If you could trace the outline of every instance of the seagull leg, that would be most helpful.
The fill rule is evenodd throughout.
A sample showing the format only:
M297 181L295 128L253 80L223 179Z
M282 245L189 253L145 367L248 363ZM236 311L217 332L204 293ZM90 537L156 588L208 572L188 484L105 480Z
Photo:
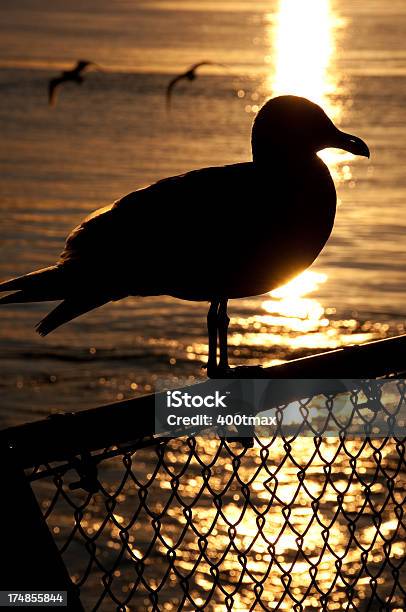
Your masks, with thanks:
M208 340L209 342L207 369L208 376L212 375L216 372L217 368L217 342L218 324L218 320L219 300L213 300L210 305L207 317Z
M217 324L218 324L219 350L220 349L219 369L226 372L226 371L230 370L228 362L228 344L227 342L228 328L230 320L227 313L227 309L228 299L221 299L219 304Z
M220 355L219 364L218 368L222 375L226 374L233 375L233 370L229 367L228 360L228 341L227 343L228 329L230 320L227 313L227 309L228 299L221 299L219 304L217 321L218 325L218 331ZM227 442L238 442L246 449L254 446L254 440L255 428L251 426L243 426L237 428L237 436L232 436L228 435L226 438Z
M227 299L222 299L220 302L218 312L218 329L220 353L219 368L222 374L229 373L232 377L234 371L229 367L228 360L228 345L227 340L228 328L230 320L227 313ZM254 446L255 427L249 425L247 426L241 426L237 427L238 436L227 436L227 442L238 442L246 449Z

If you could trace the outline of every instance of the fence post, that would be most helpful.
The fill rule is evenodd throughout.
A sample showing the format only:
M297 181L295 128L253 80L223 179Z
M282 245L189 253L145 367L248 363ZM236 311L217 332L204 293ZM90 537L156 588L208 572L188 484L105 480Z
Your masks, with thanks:
M2 548L2 569L0 573L1 590L64 591L68 594L68 610L74 612L84 612L77 591L70 578L52 535L49 530L24 471L20 466L14 449L3 446L0 450L1 466L2 503L0 505L0 516Z

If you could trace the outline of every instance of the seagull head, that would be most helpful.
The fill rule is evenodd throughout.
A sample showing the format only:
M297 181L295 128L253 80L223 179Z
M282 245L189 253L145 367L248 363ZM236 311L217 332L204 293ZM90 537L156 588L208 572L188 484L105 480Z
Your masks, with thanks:
M255 119L252 131L252 146L254 162L265 162L270 159L280 158L301 159L307 158L326 148L336 148L344 150L356 155L364 156L369 158L370 154L368 147L365 142L356 136L340 131L333 123L321 107L305 98L289 95L274 98L268 101L261 109Z

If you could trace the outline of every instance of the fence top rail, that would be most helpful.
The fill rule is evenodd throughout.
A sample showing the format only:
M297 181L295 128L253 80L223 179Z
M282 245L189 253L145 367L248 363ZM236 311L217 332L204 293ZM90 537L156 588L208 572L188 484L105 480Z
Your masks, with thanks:
M27 468L54 461L66 460L82 453L143 440L154 435L154 414L156 395L152 394L74 413L54 414L45 419L0 431L0 452L8 456L12 455L21 467ZM272 390L275 405L284 404L317 394L337 393L343 390L337 379L364 379L381 377L406 371L406 334L392 338L381 340L298 359L276 366L265 368L237 368L234 375L239 378L273 379ZM293 386L287 383L287 379L303 379L302 384ZM317 384L308 379L320 379ZM201 382L202 390L206 382Z

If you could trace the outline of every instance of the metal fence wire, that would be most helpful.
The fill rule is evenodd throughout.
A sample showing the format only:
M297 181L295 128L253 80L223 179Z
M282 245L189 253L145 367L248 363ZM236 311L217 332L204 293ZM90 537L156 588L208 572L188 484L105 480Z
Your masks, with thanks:
M295 611L402 611L406 609L405 558L406 532L404 509L406 487L405 438L357 438L341 433L333 438L320 434L308 437L298 435L280 436L276 430L270 438L257 433L253 448L213 435L150 440L86 453L69 461L39 466L29 472L29 478L41 508L71 576L78 589L85 610L218 611L278 610ZM406 380L385 380L383 384L382 405L388 419L405 407ZM314 402L324 406L326 419L333 417L342 395L321 395L295 403L304 421L308 418ZM375 410L358 392L349 395L355 414L365 416ZM282 413L288 406L279 404L276 411Z

